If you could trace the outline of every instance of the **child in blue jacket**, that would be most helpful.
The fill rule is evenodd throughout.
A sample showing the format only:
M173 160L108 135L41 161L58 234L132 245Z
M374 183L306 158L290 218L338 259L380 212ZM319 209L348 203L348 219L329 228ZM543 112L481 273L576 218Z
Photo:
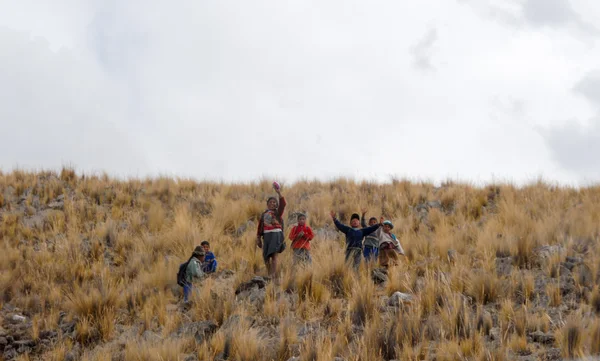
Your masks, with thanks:
M212 273L216 272L217 266L217 261L213 252L210 251L210 246L209 242L205 240L205 241L201 242L201 246L203 247L205 254L204 263L203 261L202 267L202 271L205 273Z
M360 216L356 213L352 214L350 223L350 227L340 222L336 217L336 212L331 210L330 214L337 229L345 234L346 238L346 246L345 259L347 264L351 260L355 271L359 268L362 256L362 244L363 238L374 232L380 227L379 223L369 227L363 228L359 228L360 224Z

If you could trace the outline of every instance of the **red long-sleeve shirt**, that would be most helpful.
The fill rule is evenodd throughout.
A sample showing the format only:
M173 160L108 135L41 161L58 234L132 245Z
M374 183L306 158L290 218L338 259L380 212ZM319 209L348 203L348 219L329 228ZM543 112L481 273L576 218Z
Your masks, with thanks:
M290 233L289 238L292 242L291 247L297 249L303 249L310 250L310 242L314 237L312 229L307 225L299 226L301 225L297 225L292 228ZM301 231L305 233L303 235L300 239L296 240L297 236Z

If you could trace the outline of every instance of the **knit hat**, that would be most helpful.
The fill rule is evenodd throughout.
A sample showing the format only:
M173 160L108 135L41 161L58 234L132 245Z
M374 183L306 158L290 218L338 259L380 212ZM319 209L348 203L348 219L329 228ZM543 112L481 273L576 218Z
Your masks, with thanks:
M393 223L391 221L387 220L383 222L383 225L387 225L390 226L391 229L395 228L394 227Z
M192 256L205 256L205 254L204 250L202 246L196 246L192 254Z
M351 221L354 219L360 220L360 218L359 214L355 213L353 213L351 217Z

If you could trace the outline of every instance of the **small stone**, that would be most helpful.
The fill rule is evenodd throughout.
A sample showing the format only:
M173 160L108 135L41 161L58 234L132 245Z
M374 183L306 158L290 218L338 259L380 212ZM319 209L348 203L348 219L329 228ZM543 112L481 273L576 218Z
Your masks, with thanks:
M184 361L197 361L199 360L197 355L195 354L191 354L187 356L184 359Z
M13 348L9 348L4 350L4 354L3 355L4 359L9 360L11 360L17 357L17 351Z
M376 284L380 284L386 282L388 279L388 277L385 270L384 269L380 269L376 268L372 270L372 276L371 274L372 279Z
M388 300L388 305L391 306L399 307L401 305L405 304L409 304L413 302L413 297L412 295L400 292L394 292L390 298Z
M65 356L65 357L64 361L76 361L78 358L78 353L75 351L69 351Z
M14 347L28 346L30 347L35 345L36 343L35 341L28 339L30 340L22 340L16 341L13 343Z
M512 257L503 257L501 258L497 257L496 260L496 272L498 276L509 276L512 272Z
M48 208L59 210L63 210L64 206L64 202L57 202L55 201L48 204Z
M16 314L12 316L11 320L14 322L25 322L27 318L21 315Z
M437 201L431 201L427 202L427 205L429 208L440 209L442 208L442 206L441 202L436 200Z
M540 266L546 264L555 255L559 256L565 252L565 248L561 245L546 245L538 247L534 250L534 257L537 265Z
M54 338L58 336L58 333L55 331L49 330L45 330L47 331L41 331L39 335L39 338L42 339L47 339Z
M220 278L224 278L225 279L230 277L234 275L234 271L229 269L224 269L219 275Z
M543 356L542 360L549 361L553 361L562 360L561 349L559 348L552 348L547 350Z
M453 266L456 262L457 256L457 251L453 249L449 249L447 252L447 255L449 263L453 264Z
M499 327L493 327L490 331L489 336L492 341L500 340L501 338L501 331Z
M161 339L161 337L157 334L149 330L147 330L142 334L142 338L146 341L150 342L151 343L156 343L160 341Z
M246 291L256 287L259 288L263 288L266 286L266 282L264 278L259 276L254 276L250 281L242 283L236 288L235 293L236 295L244 291Z
M536 332L529 333L529 335L535 343L536 342L544 344L552 344L555 342L555 338L553 334L549 333L545 333L540 331L534 331Z

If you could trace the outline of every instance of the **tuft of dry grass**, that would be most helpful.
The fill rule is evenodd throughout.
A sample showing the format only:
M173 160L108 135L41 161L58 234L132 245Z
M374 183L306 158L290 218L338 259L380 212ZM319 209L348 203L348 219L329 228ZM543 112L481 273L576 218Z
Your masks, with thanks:
M557 341L561 347L562 355L567 358L575 358L584 356L582 338L583 340L583 329L580 321L574 318L570 318L561 329L557 330L557 336L556 334Z

